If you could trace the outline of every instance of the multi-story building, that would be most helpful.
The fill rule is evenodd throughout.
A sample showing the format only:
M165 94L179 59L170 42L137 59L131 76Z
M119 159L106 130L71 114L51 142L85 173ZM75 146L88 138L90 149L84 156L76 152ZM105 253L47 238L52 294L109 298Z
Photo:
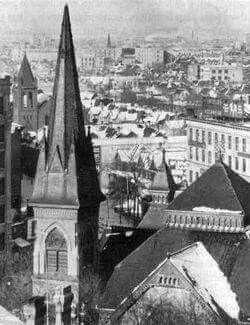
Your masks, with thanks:
M150 66L155 63L163 63L164 59L164 52L162 49L153 47L136 47L135 50L135 57L138 62L142 63L143 66Z
M242 83L243 79L243 72L244 68L241 63L232 63L230 64L226 62L219 62L218 64L212 63L213 64L208 63L204 64L197 64L193 63L189 65L187 71L189 81L202 80L206 81L209 80L214 80L226 82Z
M196 179L217 160L221 159L231 168L248 181L250 181L250 156L249 152L250 144L250 123L227 123L214 120L189 119L187 120L188 142L188 182L190 184Z

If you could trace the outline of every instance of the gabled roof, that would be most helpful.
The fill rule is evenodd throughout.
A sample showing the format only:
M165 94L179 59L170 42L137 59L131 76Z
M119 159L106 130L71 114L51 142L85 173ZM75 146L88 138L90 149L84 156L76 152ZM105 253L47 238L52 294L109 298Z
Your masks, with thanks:
M36 85L36 81L33 75L29 62L25 53L22 61L20 69L18 75L18 80L23 88L34 88L38 85Z
M230 275L239 251L239 246L238 244L242 237L240 234L210 233L197 231L163 228L149 238L128 256L117 265L112 275L107 284L104 296L101 305L102 308L116 308L133 290L137 286L166 258L167 254L175 252L193 243L198 241L202 242L208 251L219 265L220 268L226 276Z

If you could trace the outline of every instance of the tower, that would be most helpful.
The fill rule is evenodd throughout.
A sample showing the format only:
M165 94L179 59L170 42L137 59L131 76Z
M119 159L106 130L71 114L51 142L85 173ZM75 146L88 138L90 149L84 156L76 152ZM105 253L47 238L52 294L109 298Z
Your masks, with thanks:
M66 287L70 284L74 293L78 297L79 280L83 270L89 267L97 269L98 261L98 226L99 206L104 197L100 190L98 180L90 136L90 132L86 135L84 125L82 106L80 98L78 79L68 7L65 5L61 31L53 93L51 115L48 138L44 140L40 153L37 168L33 195L31 201L34 212L34 220L36 231L34 246L33 269L33 295L45 294L46 290L45 285L47 278L49 283L48 287L51 294L60 286Z
M37 95L38 88L37 85L37 79L33 75L28 59L25 52L14 88L14 100L13 117L13 121L24 126L26 130L32 131L36 131L38 127L38 118Z

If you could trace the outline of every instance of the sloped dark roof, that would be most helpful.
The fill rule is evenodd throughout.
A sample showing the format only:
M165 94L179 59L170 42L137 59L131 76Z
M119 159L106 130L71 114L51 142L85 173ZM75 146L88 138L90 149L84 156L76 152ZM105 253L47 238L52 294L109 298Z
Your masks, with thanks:
M157 207L152 206L146 214L138 227L140 228L157 229L164 227L166 220L166 210L172 210L191 211L196 207L206 207L214 209L223 209L233 211L240 211L244 212L246 216L245 223L249 223L247 216L250 215L250 184L232 170L222 162L217 162L205 172L193 183L185 190L181 193L168 205L160 205L157 209L157 214L155 210Z
M208 251L216 261L226 276L230 275L240 248L238 244L242 238L242 234L212 233L186 230L163 228L150 237L134 251L117 265L106 287L105 293L101 302L100 307L105 308L116 308L121 301L127 297L133 290L137 286L167 257L168 253L172 253L181 249L195 242L200 241L203 243Z
M222 161L217 162L206 171L193 183L184 191L179 195L176 198L168 207L169 210L193 210L193 208L202 206L217 209L224 209L232 211L242 211L246 214L250 214L250 184L227 166Z
M18 78L21 83L21 86L27 88L32 88L36 87L36 82L31 69L31 68L25 52L18 75Z

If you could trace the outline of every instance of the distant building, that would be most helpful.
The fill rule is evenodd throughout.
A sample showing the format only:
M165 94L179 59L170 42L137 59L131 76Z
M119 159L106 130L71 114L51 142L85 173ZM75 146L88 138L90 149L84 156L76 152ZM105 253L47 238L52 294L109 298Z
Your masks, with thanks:
M243 65L240 63L233 63L229 64L225 62L223 62L216 64L212 63L200 64L193 63L189 65L187 69L188 79L191 81L201 80L205 81L212 80L227 82L242 83L244 75L243 74Z
M38 92L37 83L37 79L33 75L30 65L27 58L25 53L13 90L13 121L20 125L24 126L27 131L36 131L38 127L38 118L37 95L37 90Z
M208 168L220 158L234 170L247 180L250 181L250 156L249 152L250 144L250 127L249 123L229 123L212 120L194 119L187 119L188 149L188 181L190 185L195 180Z

